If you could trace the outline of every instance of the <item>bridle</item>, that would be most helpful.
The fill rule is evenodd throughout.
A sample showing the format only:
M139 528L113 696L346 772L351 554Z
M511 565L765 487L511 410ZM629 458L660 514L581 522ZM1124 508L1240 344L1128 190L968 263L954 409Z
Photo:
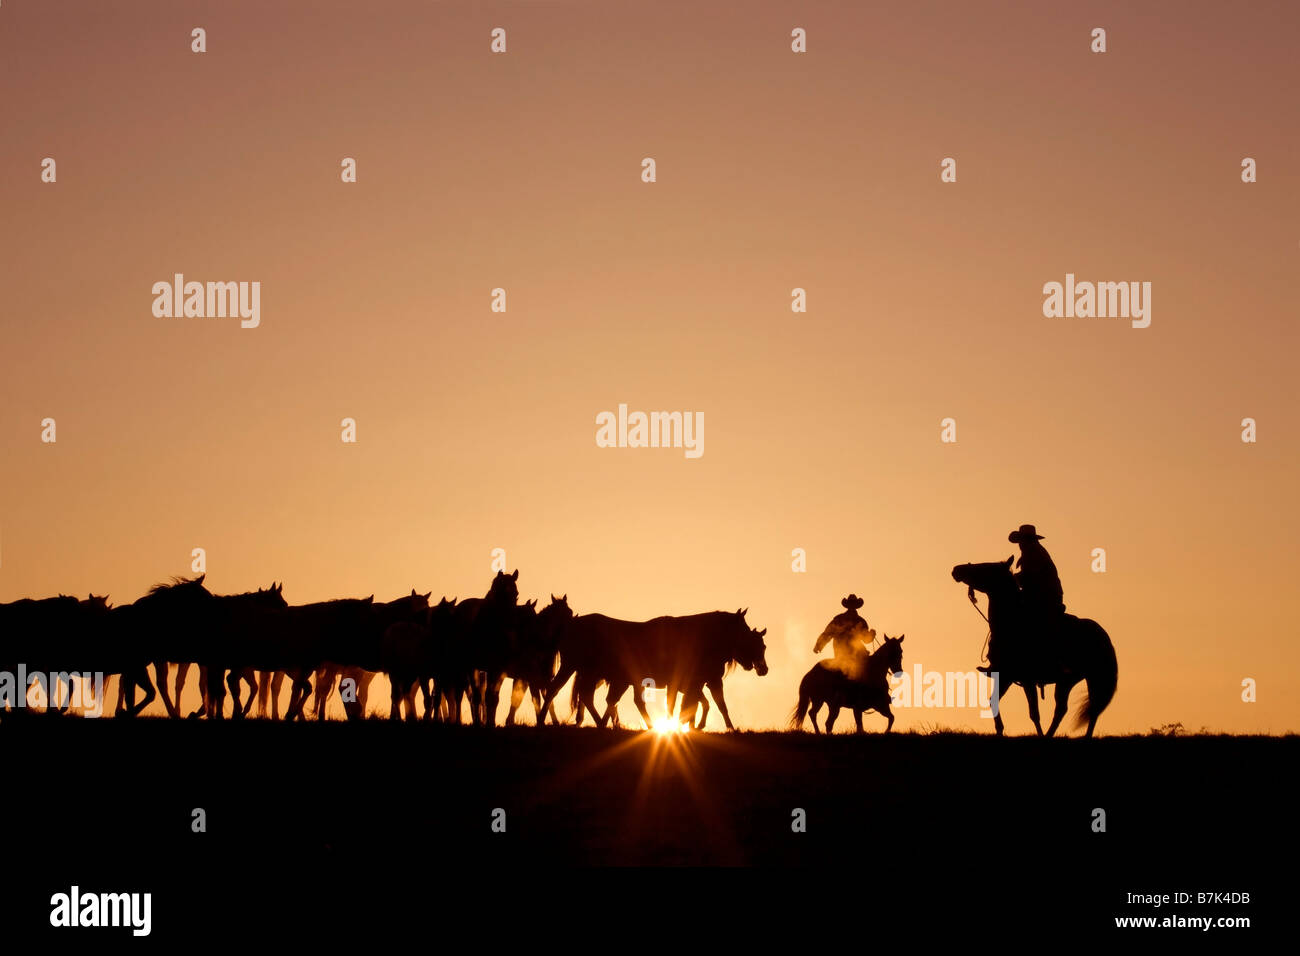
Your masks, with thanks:
M981 652L981 660L987 662L988 658L987 654L989 645L991 638L991 623L988 618L980 608L977 601L976 592L972 585L968 585L968 597L971 604L974 608L989 626Z

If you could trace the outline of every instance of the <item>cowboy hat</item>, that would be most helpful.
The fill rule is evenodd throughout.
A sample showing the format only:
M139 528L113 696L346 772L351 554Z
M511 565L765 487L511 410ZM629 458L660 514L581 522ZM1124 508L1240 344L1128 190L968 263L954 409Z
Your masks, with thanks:
M1045 537L1036 532L1035 526L1031 524L1023 524L1017 531L1013 531L1009 536L1009 541L1013 543L1017 543L1029 539L1041 540Z
M848 609L854 610L862 607L865 602L854 594L851 594L841 601L842 606Z

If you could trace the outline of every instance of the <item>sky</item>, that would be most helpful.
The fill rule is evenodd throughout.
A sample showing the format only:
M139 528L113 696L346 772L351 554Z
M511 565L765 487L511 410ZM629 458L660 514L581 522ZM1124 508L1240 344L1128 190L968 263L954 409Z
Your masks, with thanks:
M525 599L566 593L575 610L631 619L742 607L767 634L769 674L728 676L726 701L741 728L784 727L818 634L852 591L878 633L905 634L904 669L964 673L978 665L986 629L949 573L957 563L1006 559L1015 527L1035 523L1060 571L1068 610L1104 626L1119 655L1119 692L1097 728L1114 735L1180 722L1187 730L1276 733L1300 730L1300 650L1293 621L1300 462L1295 376L1300 137L1295 121L1297 7L1287 3L1142 5L751 3L134 3L125 8L9 0L0 7L0 264L0 599L94 592L125 604L206 554L209 588L231 594L282 581L290 603L369 595L482 596L500 547ZM190 281L260 281L260 320L155 316L153 285L180 272ZM596 417L619 407L704 414L704 450L598 447ZM1043 286L1076 279L1151 283L1149 328L1119 318L1045 317ZM896 729L991 729L976 707L900 707ZM1018 691L1004 707L1009 733L1032 731ZM493 28L506 29L506 53L491 52ZM206 53L191 51L193 28L206 29ZM807 53L791 51L793 29L806 30ZM1106 29L1106 53L1091 52L1095 27ZM793 289L806 290L807 312L791 311ZM342 182L342 160L356 159L356 182ZM956 182L941 181L943 159L956 160Z

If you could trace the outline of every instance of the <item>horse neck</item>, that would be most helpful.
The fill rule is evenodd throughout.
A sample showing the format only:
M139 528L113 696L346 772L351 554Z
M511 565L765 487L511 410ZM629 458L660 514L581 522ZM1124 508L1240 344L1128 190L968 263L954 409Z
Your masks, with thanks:
M989 604L988 621L991 629L1006 625L1011 622L1018 609L1013 592L1008 588L1000 588L998 589L990 589L987 594Z
M880 648L870 654L868 658L865 682L870 685L888 687L888 667L883 653L886 648L883 644Z

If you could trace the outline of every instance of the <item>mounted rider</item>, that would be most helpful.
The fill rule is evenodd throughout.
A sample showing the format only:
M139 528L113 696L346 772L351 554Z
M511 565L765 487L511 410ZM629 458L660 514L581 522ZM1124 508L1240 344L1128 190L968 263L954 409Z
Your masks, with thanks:
M1020 589L1022 617L1021 637L1026 639L1024 646L1040 661L1037 669L1059 670L1061 666L1060 627L1066 610L1063 600L1063 590L1057 569L1047 550L1039 543L1044 539L1032 524L1026 524L1009 534L1009 542L1019 544L1021 552L1014 577ZM978 669L985 673L997 671L997 649L991 640L989 648L989 665Z
M813 653L820 653L828 642L833 642L834 661L849 677L856 677L863 668L876 634L858 612L865 602L853 593L840 601L845 610L833 618L816 641Z

